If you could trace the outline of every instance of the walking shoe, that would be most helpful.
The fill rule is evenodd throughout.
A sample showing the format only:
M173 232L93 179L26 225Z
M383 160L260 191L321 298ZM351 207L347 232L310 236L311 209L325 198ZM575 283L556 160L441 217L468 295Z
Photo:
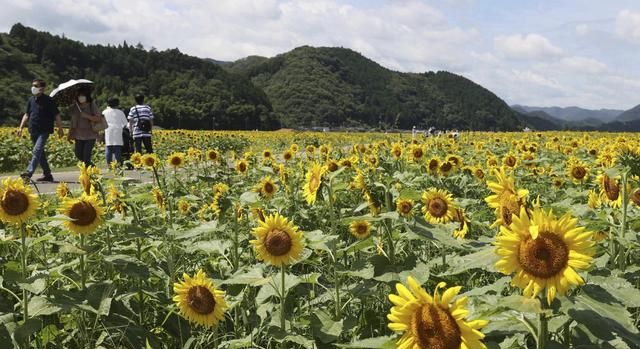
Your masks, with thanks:
M25 173L21 173L20 176L25 183L29 183L31 181L31 177L28 173L24 172Z
M36 179L37 182L53 182L54 180L52 176L53 175L43 175L45 176Z

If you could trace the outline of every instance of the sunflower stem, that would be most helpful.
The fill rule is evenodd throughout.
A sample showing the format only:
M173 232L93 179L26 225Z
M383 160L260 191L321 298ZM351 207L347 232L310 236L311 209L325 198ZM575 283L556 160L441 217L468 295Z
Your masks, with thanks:
M280 306L281 306L280 312L281 328L283 332L286 332L285 306L286 291L285 288L285 274L286 268L284 264L281 267L281 292L280 297L281 302ZM286 349L286 342L282 342L282 349Z
M629 198L627 190L628 174L627 170L622 175L621 188L622 186L622 220L620 228L620 239L624 240L626 232L627 220L627 211ZM625 247L621 244L617 254L618 265L619 269L624 272L626 268L625 263L626 258L625 257Z
M546 302L544 299L540 299L541 306L542 310L539 316L539 323L537 339L537 344L536 349L545 349L547 344L548 336L548 319L546 315Z
M25 282L28 276L27 267L27 259L28 247L26 243L26 237L27 233L25 223L20 223L21 231L21 252L22 270L23 282ZM23 288L23 296L22 300L23 314L23 323L26 323L29 317L28 310L28 297L27 290ZM25 340L25 348L29 347L29 336Z
M85 243L85 238L84 234L80 234L80 249L82 250L82 254L80 254L80 262L81 282L81 290L85 290L86 288L85 283L86 285L85 266L85 251L84 247Z

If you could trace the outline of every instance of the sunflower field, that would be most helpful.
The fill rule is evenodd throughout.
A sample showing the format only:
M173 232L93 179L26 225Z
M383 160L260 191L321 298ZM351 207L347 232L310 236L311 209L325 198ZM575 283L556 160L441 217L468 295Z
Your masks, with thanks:
M60 182L55 193L37 195L16 176L3 179L0 189L0 348L383 348L422 349L535 348L640 348L640 135L563 132L536 133L464 133L459 137L412 137L406 134L164 131L155 135L158 154L134 154L130 161L140 171L152 175L153 183L141 183L122 175L121 169L80 168L77 191ZM11 170L4 159L21 154L29 139L25 139L11 151L2 150L4 171ZM50 145L71 150L60 140ZM12 137L7 129L1 141Z

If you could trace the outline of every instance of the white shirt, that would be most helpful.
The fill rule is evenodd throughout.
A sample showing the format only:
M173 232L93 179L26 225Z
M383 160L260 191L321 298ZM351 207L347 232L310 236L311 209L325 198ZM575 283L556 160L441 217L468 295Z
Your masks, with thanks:
M126 116L121 110L108 107L101 113L104 115L108 125L108 127L105 131L105 144L108 146L119 145L123 145L123 141L122 134L123 128L127 126L128 122Z

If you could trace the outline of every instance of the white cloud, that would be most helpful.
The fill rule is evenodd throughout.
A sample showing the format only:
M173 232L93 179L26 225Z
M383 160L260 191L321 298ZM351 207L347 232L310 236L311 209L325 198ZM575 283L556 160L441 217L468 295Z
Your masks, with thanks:
M589 26L589 25L583 23L583 24L576 25L575 30L578 35L585 35L589 33L591 29Z
M596 108L605 107L627 108L639 103L637 92L640 81L640 68L633 64L634 54L629 51L627 39L640 42L640 12L612 10L611 14L596 13L565 23L556 23L561 16L536 17L530 20L536 25L527 26L526 14L509 18L479 16L474 20L474 15L487 9L487 4L473 0L448 0L444 2L433 0L346 1L342 0L160 0L156 2L145 0L62 0L56 1L0 0L0 31L7 31L12 23L18 22L87 43L118 44L126 40L130 44L143 43L146 48L155 47L160 50L176 47L188 54L222 60L235 60L250 55L274 56L302 45L348 47L387 67L399 71L423 72L429 70L446 70L466 76L488 88L510 103L538 105L577 105ZM527 34L514 34L516 30L530 31L535 32ZM548 28L563 27L562 34ZM599 20L606 15L613 19L607 21Z
M634 41L640 41L640 12L635 12L628 10L623 10L618 13L616 20L616 33L620 36L626 39Z
M509 58L522 59L539 59L551 56L557 56L563 53L562 49L551 44L549 40L543 36L538 34L533 33L525 36L518 34L506 36L497 36L494 40L495 47L498 52Z

